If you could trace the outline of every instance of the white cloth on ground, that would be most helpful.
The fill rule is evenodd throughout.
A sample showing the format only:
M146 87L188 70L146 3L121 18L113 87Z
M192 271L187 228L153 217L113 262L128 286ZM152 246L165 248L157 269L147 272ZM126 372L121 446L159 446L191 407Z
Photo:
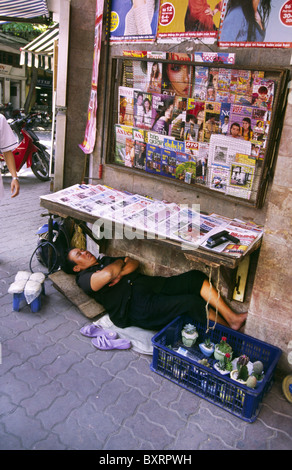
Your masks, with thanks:
M130 340L132 345L132 349L142 354L151 355L153 354L153 346L151 340L154 335L156 331L147 330L137 327L133 326L124 328L120 328L113 324L108 314L104 314L100 319L92 323L102 327L109 330L116 331L120 337Z

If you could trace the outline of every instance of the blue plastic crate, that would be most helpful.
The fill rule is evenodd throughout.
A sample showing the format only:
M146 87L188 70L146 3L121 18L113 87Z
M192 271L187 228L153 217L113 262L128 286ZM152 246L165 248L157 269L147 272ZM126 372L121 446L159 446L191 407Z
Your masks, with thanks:
M217 324L215 329L206 334L206 324L199 323L186 316L180 316L155 335L152 339L153 349L153 359L150 367L153 371L195 394L219 406L245 421L252 422L257 418L263 398L271 387L275 369L281 355L281 349L252 337ZM232 380L229 375L222 375L212 367L206 367L198 362L203 356L198 345L208 337L215 344L220 342L222 335L226 337L228 343L233 347L233 357L238 357L243 354L247 355L252 363L258 360L263 362L265 375L263 380L253 389ZM186 323L191 323L195 325L199 334L196 344L191 348L186 348L181 342L181 330ZM187 350L191 357L182 355L172 349L181 347ZM210 365L218 361L208 357ZM210 326L214 325L210 321Z

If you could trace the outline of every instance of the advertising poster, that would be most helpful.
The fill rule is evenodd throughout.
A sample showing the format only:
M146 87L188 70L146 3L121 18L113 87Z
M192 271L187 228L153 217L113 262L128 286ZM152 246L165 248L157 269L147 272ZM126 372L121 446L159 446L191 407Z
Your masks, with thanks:
M177 39L177 40L196 37L200 38L205 37L217 38L218 30L220 22L221 10L222 2L217 0L173 0L169 1L161 0L158 23L157 38L160 39Z
M256 14L252 11L248 12L248 7L244 1L240 2L233 0L225 0L222 9L220 26L218 38L218 43L219 47L246 47L279 48L292 48L292 0L260 0ZM255 20L246 20L247 15ZM245 11L242 9L245 4Z
M118 43L127 42L143 42L154 41L156 37L159 8L159 0L112 0L111 12L110 41Z
M95 145L96 137L96 123L97 101L97 92L98 78L100 58L101 48L102 30L103 8L104 0L97 0L96 3L95 31L94 43L94 47L93 64L92 73L91 90L87 116L87 123L85 131L85 136L82 144L78 145L85 154L92 153Z

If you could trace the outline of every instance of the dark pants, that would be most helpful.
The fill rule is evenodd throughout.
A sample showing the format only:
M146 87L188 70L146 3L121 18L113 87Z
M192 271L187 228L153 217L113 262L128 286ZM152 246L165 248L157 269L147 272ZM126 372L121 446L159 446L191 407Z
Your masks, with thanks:
M185 314L198 321L204 321L205 317L205 307L206 303L200 295L200 291L203 283L207 278L204 273L194 270L178 275L165 278L158 276L144 276L133 282L132 295L129 307L129 319L132 326L137 326L146 329L159 330L165 326L179 315Z

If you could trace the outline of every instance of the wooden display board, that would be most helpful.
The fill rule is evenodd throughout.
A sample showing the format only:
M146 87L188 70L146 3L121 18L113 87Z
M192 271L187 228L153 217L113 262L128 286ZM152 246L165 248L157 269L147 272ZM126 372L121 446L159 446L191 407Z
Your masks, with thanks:
M116 57L112 59L109 112L109 134L106 162L132 172L137 172L145 177L168 179L172 184L181 185L219 197L260 208L264 203L267 187L273 171L280 139L287 98L289 73L287 69L276 69L251 66L247 67L216 63L195 63L185 54L180 56L186 60L174 60L171 54L165 54L166 58Z

